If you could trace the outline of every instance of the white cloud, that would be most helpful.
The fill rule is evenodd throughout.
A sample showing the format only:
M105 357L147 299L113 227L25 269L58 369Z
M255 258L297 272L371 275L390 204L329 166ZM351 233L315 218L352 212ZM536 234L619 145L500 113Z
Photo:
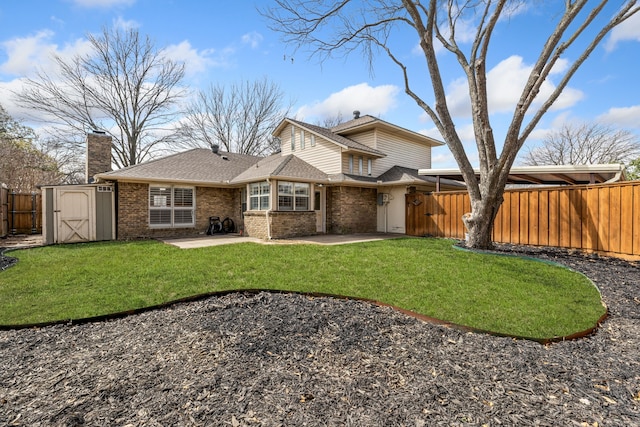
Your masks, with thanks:
M634 41L640 41L640 13L636 13L621 24L617 26L611 31L610 35L605 44L604 47L607 52L613 51L617 47L618 43L629 40Z
M58 45L52 42L54 34L51 30L41 30L34 35L26 37L19 37L5 41L0 45L6 53L7 59L4 63L0 64L0 72L11 75L20 76L32 76L37 68L47 73L52 72L55 68L55 64L52 58L54 53L64 58L68 58L78 54L86 53L90 50L90 46L87 40L79 39L70 44L66 44L60 49Z
M180 43L167 46L163 51L166 56L172 60L185 63L187 74L191 75L204 72L211 67L222 67L229 66L231 62L229 57L235 52L231 47L221 51L217 51L213 49L198 50L193 47L190 42L185 40Z
M597 117L597 120L610 124L628 128L640 129L640 105L634 105L636 106L625 107L611 108L605 113Z
M263 36L259 33L254 31L249 33L244 34L241 38L241 40L243 44L247 44L253 49L257 48L263 40Z
M395 107L397 96L400 90L397 86L391 85L382 85L373 87L366 83L360 83L360 84L347 87L338 92L332 94L324 100L316 102L310 105L304 105L296 112L296 116L304 120L309 120L309 117L321 118L330 118L341 115L345 118L349 118L354 110L360 111L362 115L368 114L374 116L378 116L384 114Z
M514 55L499 63L487 73L487 86L490 114L513 112L523 89L532 70L532 66L524 63L522 57ZM470 117L471 113L469 94L466 78L459 78L451 83L447 92L447 101L452 114L459 117ZM553 105L551 110L563 109L572 106L583 98L583 93L577 89L566 88ZM542 84L535 104L539 104L548 98L556 87L548 80ZM551 75L560 74L568 68L569 62L561 59L552 70Z
M81 7L92 8L108 8L116 6L130 6L134 4L137 0L71 0L74 4Z
M126 20L120 16L113 20L112 24L113 28L123 30L129 30L138 29L142 26L141 25L140 23L134 20Z

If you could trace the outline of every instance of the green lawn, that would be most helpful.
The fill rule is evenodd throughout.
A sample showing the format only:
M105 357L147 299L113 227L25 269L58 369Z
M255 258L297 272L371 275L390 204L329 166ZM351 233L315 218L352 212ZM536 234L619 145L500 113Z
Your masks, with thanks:
M593 327L606 310L596 288L582 275L563 268L525 259L474 253L453 249L451 240L407 238L336 246L300 245L265 245L246 243L185 250L155 241L107 242L44 247L8 253L20 260L18 264L0 273L0 325L15 325L89 317L139 308L212 291L250 289L264 289L327 293L373 299L447 321L495 332L535 338L548 338L567 335Z

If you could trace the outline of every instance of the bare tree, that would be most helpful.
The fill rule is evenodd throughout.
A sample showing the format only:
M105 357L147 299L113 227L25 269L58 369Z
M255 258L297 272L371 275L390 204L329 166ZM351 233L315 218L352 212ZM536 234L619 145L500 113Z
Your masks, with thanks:
M372 68L373 59L378 52L384 53L397 65L403 79L405 92L427 113L443 137L461 170L469 192L472 212L463 219L469 233L468 246L479 248L491 248L493 223L501 203L509 172L526 139L566 87L570 80L607 33L639 10L635 0L620 2L615 13L601 21L606 0L565 0L562 12L556 18L556 25L545 40L521 93L504 138L502 152L498 154L491 123L487 92L487 58L496 25L523 2L519 0L430 0L426 1L396 0L346 0L324 1L300 0L275 0L276 5L262 12L271 22L271 29L282 33L285 41L298 46L310 46L313 53L325 59L339 52L361 51ZM447 101L437 45L441 46L455 58L466 78L476 144L479 158L480 180L476 179L471 162L458 133ZM406 29L414 34L426 61L426 73L432 92L429 97L421 96L416 88L423 86L423 81L412 81L404 53L393 41L393 35ZM540 99L540 89L552 71L557 72L560 67L554 67L569 47L579 50L578 56L559 76L559 82L548 97ZM462 37L463 25L473 27L475 36L468 45Z
M277 151L279 147L271 134L283 118L287 116L290 110L290 105L285 105L283 91L266 77L259 81L234 84L227 88L218 84L210 86L208 90L199 92L196 99L188 108L180 133L185 136L183 145L199 147L212 147L216 145L229 152L253 155L261 155Z
M121 30L105 28L100 35L87 35L92 49L89 54L75 56L69 60L55 54L54 59L59 69L59 75L51 75L41 70L34 79L27 79L25 89L16 94L16 101L23 107L36 110L46 114L52 123L63 127L59 140L69 140L69 134L85 135L87 131L98 129L108 132L113 137L113 161L119 167L134 165L150 156L167 141L170 134L166 126L175 120L178 113L175 108L177 101L184 95L184 91L179 85L184 75L184 65L166 58L161 50L157 49L148 37L142 38L136 29Z
M317 120L316 125L327 128L331 128L336 126L344 122L343 114L340 112L337 114L332 116L326 117L325 117L321 120Z
M640 155L640 144L636 135L628 131L593 122L574 125L565 124L559 129L550 133L545 137L541 146L529 149L525 154L522 160L523 164L532 166L547 165L573 165L618 163L624 164Z
M0 183L6 184L9 188L18 192L32 192L37 191L37 184L57 184L62 182L64 175L60 170L58 162L52 157L38 149L36 142L37 137L33 129L23 125L11 117L0 104Z
M633 180L640 180L640 157L630 162L627 166L626 171L628 179Z

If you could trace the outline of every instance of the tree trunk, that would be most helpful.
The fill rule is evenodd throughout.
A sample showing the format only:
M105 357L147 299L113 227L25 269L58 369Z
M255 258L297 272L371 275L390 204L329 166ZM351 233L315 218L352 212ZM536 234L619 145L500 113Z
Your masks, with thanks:
M495 189L487 194L480 200L471 200L472 212L464 215L462 219L465 226L468 232L468 238L466 242L466 247L477 249L489 249L493 248L493 241L492 236L494 221L500 206L503 201L502 193L498 192Z

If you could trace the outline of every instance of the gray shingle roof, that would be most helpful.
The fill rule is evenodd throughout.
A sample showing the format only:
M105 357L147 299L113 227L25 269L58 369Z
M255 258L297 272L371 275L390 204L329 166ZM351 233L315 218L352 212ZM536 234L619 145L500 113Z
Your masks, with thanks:
M327 175L321 171L295 156L291 154L283 156L279 153L263 159L251 166L232 180L232 183L238 183L262 180L269 178L279 178L303 180L316 181L323 181L327 180Z
M381 121L381 120L369 115L365 115L356 119L350 120L339 124L329 129L333 132L338 133L345 130L350 128L359 126L377 121Z
M209 149L193 149L187 151L106 173L98 174L99 178L107 180L118 180L169 181L199 183L221 183L225 184L259 161L261 157L222 152L215 154Z
M398 184L435 183L436 177L419 175L418 170L400 166L394 166L378 177L377 180L381 181L386 184ZM465 185L457 181L446 179L441 179L441 185L444 185L459 188L466 188Z
M400 132L407 136L410 136L419 140L432 146L437 146L444 145L444 142L435 139L414 131L409 130L386 121L369 115L367 115L339 124L330 129L331 132L345 136L358 131L360 129L365 129L375 125L377 127L381 127L396 132Z

